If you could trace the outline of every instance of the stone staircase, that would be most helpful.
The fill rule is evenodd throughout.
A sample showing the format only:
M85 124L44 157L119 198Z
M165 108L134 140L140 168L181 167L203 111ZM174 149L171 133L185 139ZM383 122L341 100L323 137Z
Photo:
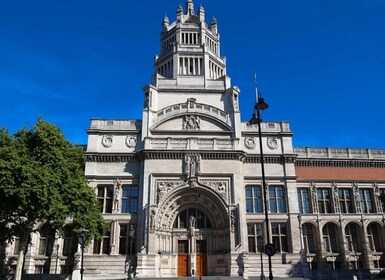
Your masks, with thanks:
M286 277L292 274L293 270L293 265L290 263L284 263L281 255L277 255L272 257L272 271L274 277ZM248 271L247 276L261 276L261 267L260 254L255 255L249 255L248 262ZM263 270L267 280L269 275L269 270L268 257L265 255L263 255Z
M116 280L123 279L127 279L128 275L128 264L126 256L118 255L101 256L95 255L89 255L84 257L84 280L107 280L112 279Z

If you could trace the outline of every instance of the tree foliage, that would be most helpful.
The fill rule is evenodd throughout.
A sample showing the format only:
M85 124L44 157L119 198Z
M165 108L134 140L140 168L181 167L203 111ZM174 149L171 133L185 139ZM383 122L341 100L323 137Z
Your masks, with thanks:
M71 219L75 230L88 229L88 241L94 237L101 238L106 227L105 223L100 213L96 198L92 189L88 187L84 175L84 158L82 149L70 143L54 124L39 119L32 129L22 129L10 136L7 129L0 129L0 241L11 241L15 236L28 238L31 233L46 225L55 230L60 230L67 220Z

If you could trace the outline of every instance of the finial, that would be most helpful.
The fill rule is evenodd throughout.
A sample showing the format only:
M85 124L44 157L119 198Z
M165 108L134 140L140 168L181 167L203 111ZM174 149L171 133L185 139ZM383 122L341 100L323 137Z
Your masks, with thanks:
M167 26L169 25L169 17L168 19L167 15L165 15L163 20L163 24Z
M192 0L187 0L186 2L186 6L187 14L190 15L194 15L194 5Z
M179 4L179 5L177 9L177 14L182 13L183 13L183 9L182 4Z
M204 21L205 19L205 11L202 5L201 3L198 11L198 15L200 19L200 21Z
M217 23L217 21L215 17L213 17L211 21L211 25L216 25Z

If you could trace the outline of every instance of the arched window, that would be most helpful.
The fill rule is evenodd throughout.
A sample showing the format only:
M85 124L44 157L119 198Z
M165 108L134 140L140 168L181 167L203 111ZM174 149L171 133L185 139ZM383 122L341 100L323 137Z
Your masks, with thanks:
M303 236L304 246L307 253L315 253L316 249L315 248L314 235L313 230L313 226L310 224L304 224L303 227Z
M359 239L358 241L359 230L357 225L353 223L349 223L345 228L345 234L348 247L350 252L360 252L360 248L359 243L360 245Z
M327 252L336 252L338 251L337 240L337 230L336 225L332 224L334 223L329 223L324 226L322 231L323 233L324 246L324 250Z
M205 213L198 209L194 208L188 208L177 215L173 225L173 228L188 228L192 227L197 228L211 228L211 223L209 219L206 215Z
M370 249L373 251L380 252L384 251L381 245L382 244L380 232L381 232L381 229L378 224L374 223L370 223L367 229L367 231Z

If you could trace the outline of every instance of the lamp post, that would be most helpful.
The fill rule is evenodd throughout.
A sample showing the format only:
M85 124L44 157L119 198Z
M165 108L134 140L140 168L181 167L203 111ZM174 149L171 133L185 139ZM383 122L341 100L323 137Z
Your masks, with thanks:
M82 229L80 233L79 234L78 238L78 242L81 246L81 268L80 270L81 280L83 280L84 268L83 270L84 253L84 249L87 238L87 236L86 232L88 232L88 230Z
M267 189L265 177L264 162L263 147L262 143L261 120L260 113L270 106L264 102L264 98L262 98L256 89L257 97L257 102L254 107L256 114L254 112L252 119L250 120L250 124L258 124L258 132L260 152L261 169L262 175L263 195L264 207L266 227L267 243L265 246L265 252L268 256L269 270L269 279L271 280L273 279L272 268L272 264L271 257L275 254L276 250L274 246L270 241L270 232L268 212L267 197Z
M265 278L263 264L263 249L262 243L263 245L263 239L262 228L261 224L259 224L257 230L257 236L259 245L261 266L261 271L260 280L264 280Z
M130 224L129 236L130 240L130 250L129 255L130 253L129 264L128 279L132 279L133 278L133 274L132 276L134 266L133 263L133 242L135 234L135 230L132 224Z

